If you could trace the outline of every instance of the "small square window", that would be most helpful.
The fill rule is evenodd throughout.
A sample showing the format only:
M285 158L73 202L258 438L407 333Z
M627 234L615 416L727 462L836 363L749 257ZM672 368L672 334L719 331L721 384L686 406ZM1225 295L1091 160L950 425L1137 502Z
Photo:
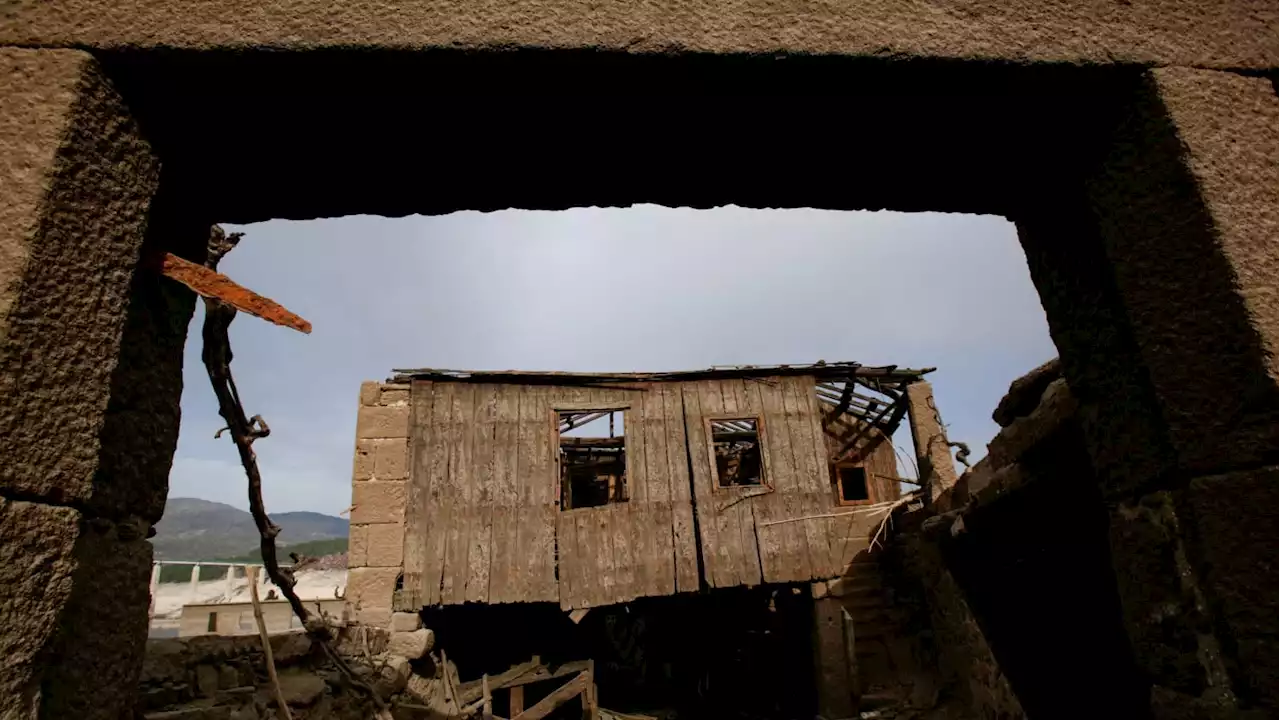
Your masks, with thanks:
M207 632L212 633L217 632L218 626L218 616L217 612L209 612L207 620Z
M740 418L714 419L709 421L712 447L714 455L717 487L724 488L747 486L761 486L765 484L758 418Z
M865 504L871 500L865 468L858 466L839 466L835 469L838 501L842 505Z
M560 505L562 510L602 506L613 503L625 502L628 498L626 470L626 448L623 410L611 409L589 410L557 411L559 441L560 489Z

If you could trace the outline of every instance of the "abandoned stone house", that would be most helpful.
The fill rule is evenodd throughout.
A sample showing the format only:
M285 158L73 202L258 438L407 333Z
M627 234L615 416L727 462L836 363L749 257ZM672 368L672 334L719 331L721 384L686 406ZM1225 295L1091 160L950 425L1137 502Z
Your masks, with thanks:
M361 392L355 457L348 601L365 624L385 625L393 612L466 604L547 603L569 612L710 589L808 584L848 576L901 494L902 476L890 437L907 420L921 443L950 460L921 370L827 362L819 365L716 369L667 373L590 374L424 370L402 372L386 384L366 383ZM839 641L827 663L845 664L844 642ZM834 632L844 634L838 614Z

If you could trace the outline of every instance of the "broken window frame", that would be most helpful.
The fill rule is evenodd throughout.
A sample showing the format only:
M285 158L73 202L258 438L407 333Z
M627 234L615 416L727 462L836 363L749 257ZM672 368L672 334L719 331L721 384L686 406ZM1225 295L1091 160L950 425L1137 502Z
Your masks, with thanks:
M632 421L630 403L568 403L554 403L550 413L550 427L552 435L552 448L556 505L561 513L577 510L595 510L606 509L611 506L628 503L631 498L631 490L628 477L629 463L626 457L626 443L627 427ZM583 507L566 507L566 499L564 491L564 469L561 462L561 414L566 413L622 413L623 465L623 487L621 499L599 505L591 505ZM591 421L575 425L571 429L588 425Z
M830 465L835 499L837 506L848 507L876 504L877 500L871 474L862 462L843 462ZM841 474L841 470L854 468L861 469L867 496L865 499L845 500L843 488L844 479Z
M772 491L773 487L771 479L772 475L767 452L767 435L763 415L748 413L718 413L703 416L712 490L716 492ZM751 421L755 423L757 439L761 458L760 483L747 485L724 485L720 484L719 469L716 456L713 423L724 421Z

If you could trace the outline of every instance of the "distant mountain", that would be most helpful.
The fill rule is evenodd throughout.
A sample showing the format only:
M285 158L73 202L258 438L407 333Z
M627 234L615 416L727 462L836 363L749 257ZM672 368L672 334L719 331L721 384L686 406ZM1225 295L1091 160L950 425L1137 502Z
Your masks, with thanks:
M156 536L151 539L157 559L174 560L211 560L238 556L258 546L259 536L251 515L247 512L225 504L193 498L169 498L163 516L156 526ZM332 538L346 538L350 530L347 519L311 512L271 513L271 520L282 528L276 542L282 547L310 541Z

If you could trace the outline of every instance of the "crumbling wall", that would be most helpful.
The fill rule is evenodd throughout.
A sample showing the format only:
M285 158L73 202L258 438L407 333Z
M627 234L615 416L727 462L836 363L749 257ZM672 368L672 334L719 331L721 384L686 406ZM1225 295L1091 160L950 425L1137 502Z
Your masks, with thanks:
M192 720L251 720L274 717L275 701L260 637L207 635L189 638L152 640L148 642L138 689L138 706L149 720L180 718ZM270 638L273 660L280 677L281 687L294 718L327 718L359 720L374 716L368 699L351 690L344 678L303 631L275 635ZM407 666L386 653L389 642L388 632L349 626L340 630L336 650L357 664L362 658L378 658L356 666L358 674L370 680L388 698L403 689L408 678Z
M352 500L346 596L358 621L370 626L386 626L391 617L393 598L403 566L404 526L407 485L409 474L409 428L411 411L408 386L367 382L361 385L352 478Z

